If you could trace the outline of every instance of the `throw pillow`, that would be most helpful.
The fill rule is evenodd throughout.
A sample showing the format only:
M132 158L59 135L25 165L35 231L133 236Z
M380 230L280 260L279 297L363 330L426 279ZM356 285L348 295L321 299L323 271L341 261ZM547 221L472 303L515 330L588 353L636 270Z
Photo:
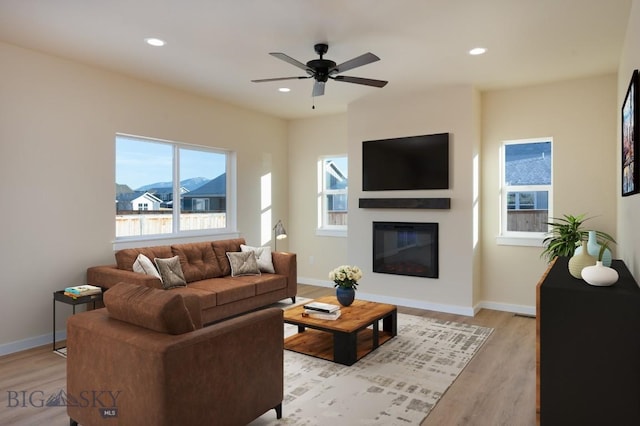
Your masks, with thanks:
M246 252L253 251L257 259L258 266L261 272L270 273L275 273L275 271L272 260L271 247L267 246L261 247L253 247L242 244L240 247L242 252Z
M146 256L140 252L137 257L133 265L133 271L144 274L153 276L161 280L162 280L161 276L151 260Z
M231 269L231 276L233 277L247 275L260 275L260 271L258 265L254 252L250 251L246 252L227 252L226 254L229 260Z
M178 256L166 259L156 258L154 260L162 279L163 288L167 289L175 287L183 287L187 285L181 268L180 261Z

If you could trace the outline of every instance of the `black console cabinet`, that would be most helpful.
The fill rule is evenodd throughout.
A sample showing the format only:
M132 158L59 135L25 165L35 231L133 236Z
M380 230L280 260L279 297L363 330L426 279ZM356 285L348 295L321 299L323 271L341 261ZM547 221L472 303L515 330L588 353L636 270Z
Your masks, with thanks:
M539 387L540 421L541 426L566 425L640 425L640 288L622 261L614 259L612 267L618 271L620 278L612 287L595 287L571 276L568 271L568 258L558 258L539 283L538 290Z

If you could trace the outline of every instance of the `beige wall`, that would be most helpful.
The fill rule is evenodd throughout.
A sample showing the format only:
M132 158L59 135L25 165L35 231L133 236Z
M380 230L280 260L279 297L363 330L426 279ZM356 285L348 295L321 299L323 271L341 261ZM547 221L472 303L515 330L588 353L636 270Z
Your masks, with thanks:
M342 119L295 120L290 126L291 186L291 218L304 240L291 240L291 249L298 252L305 281L315 283L326 282L326 269L343 262L356 263L366 271L359 292L363 298L465 313L480 306L530 314L535 312L535 285L547 265L539 257L541 247L503 246L495 242L499 232L498 153L503 140L548 136L554 137L554 209L556 215L585 213L593 218L586 224L616 235L616 197L618 193L616 134L618 119L616 96L616 76L612 74L523 88L485 92L480 96L472 89L463 87L449 88L388 99L382 96L369 96L350 105L347 118L350 186L350 220L346 259L342 241L322 241L331 245L317 246L320 240L313 235L315 213L310 211L316 205L300 186L315 185L315 176L303 166L323 153L340 152L340 146L322 149L321 134L332 134L331 142L337 142L344 127ZM371 139L451 131L453 143L452 189L444 191L362 193L361 188L361 141ZM441 278L436 280L371 273L371 224L373 220L435 221L441 223ZM398 197L452 197L451 211L434 211L358 209L358 198L363 196ZM314 249L330 253L321 269L310 268L306 258ZM479 170L480 186L474 186L474 170ZM313 139L319 143L304 144ZM473 162L479 152L479 161Z
M272 216L288 220L288 192L287 125L285 121L234 107L209 99L159 86L87 66L0 43L0 62L3 68L0 83L0 185L3 203L1 220L3 253L0 257L1 291L0 353L49 342L51 330L52 291L83 283L87 266L113 262L112 243L114 239L114 136L119 132L229 149L237 152L238 178L238 231L252 245L260 245L261 229L260 181L263 174L272 173ZM71 307L58 304L60 330L64 329L64 319Z
M540 248L499 246L494 242L498 231L497 200L497 150L501 140L540 136L554 136L555 214L585 212L594 217L591 225L617 235L616 254L625 260L636 277L640 276L640 196L619 197L619 110L632 70L640 67L640 0L634 0L618 77L604 76L481 94L469 87L445 88L386 99L382 90L351 105L347 114L301 120L284 121L172 89L0 43L2 74L0 81L0 189L5 204L1 218L4 253L0 260L3 318L12 318L0 324L0 353L49 342L51 330L51 291L82 282L86 266L113 261L114 133L121 132L232 149L238 151L238 229L251 245L261 243L260 177L272 172L272 222L282 218L290 237L277 246L298 253L300 281L328 285L327 272L336 265L348 261L366 269L360 293L368 298L391 300L400 304L463 312L482 305L510 310L534 309L534 286L546 265L539 259ZM361 196L360 147L361 140L451 131L453 138L452 189L421 194L393 192L393 196L441 196L453 199L451 211L390 211L357 209L357 200ZM439 280L371 274L370 221L390 219L441 222L441 248L446 256ZM347 238L316 236L316 161L318 156L348 152L350 159L350 230ZM474 171L478 167L481 176L480 197L474 186ZM481 148L481 159L476 168L474 160ZM59 329L66 312L60 312Z
M347 237L322 236L316 235L318 210L318 193L317 162L320 156L347 154L347 114L339 114L308 119L293 120L289 125L289 147L290 169L289 197L290 219L287 229L289 233L288 242L290 248L297 253L299 282L327 286L333 285L328 278L329 271L341 264L346 263Z
M618 245L617 245L619 257L623 259L634 276L640 282L640 193L626 197L618 196L617 201L618 210L617 215ZM618 73L617 104L620 108L625 97L631 75L634 69L640 69L640 0L633 0L628 27ZM620 131L618 127L616 153L621 151L621 136ZM617 169L619 177L621 171L620 164Z
M535 286L547 264L539 258L542 248L498 245L495 238L499 235L499 151L502 141L542 137L553 137L553 215L560 218L564 214L585 214L590 218L584 226L616 234L616 197L619 192L619 184L616 166L618 158L616 147L617 108L616 103L616 75L600 76L529 87L482 93L482 196L483 214L482 251L483 255L482 298L488 306L517 311L535 305Z

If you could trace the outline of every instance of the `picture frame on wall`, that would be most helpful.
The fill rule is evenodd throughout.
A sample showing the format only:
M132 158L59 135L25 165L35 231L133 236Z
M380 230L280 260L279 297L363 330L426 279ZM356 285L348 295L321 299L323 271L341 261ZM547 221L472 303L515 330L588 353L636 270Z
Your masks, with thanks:
M639 171L638 144L639 121L640 107L638 100L640 99L639 92L638 71L636 68L632 75L624 101L621 112L622 162L622 196L628 196L640 192Z

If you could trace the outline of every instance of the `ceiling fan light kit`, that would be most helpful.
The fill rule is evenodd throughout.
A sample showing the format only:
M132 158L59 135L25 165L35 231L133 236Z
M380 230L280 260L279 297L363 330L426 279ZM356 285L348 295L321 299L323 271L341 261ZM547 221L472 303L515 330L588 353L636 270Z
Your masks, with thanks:
M324 95L325 85L328 79L350 83L382 88L389 82L383 80L379 80L357 77L338 75L337 74L380 60L380 58L369 52L354 58L338 65L334 61L322 58L328 52L328 44L323 43L319 43L314 46L315 51L321 58L310 60L305 64L283 53L277 52L269 53L273 56L305 71L308 75L304 76L282 77L252 80L252 82L266 82L297 79L303 79L314 78L315 81L312 92L313 97Z

